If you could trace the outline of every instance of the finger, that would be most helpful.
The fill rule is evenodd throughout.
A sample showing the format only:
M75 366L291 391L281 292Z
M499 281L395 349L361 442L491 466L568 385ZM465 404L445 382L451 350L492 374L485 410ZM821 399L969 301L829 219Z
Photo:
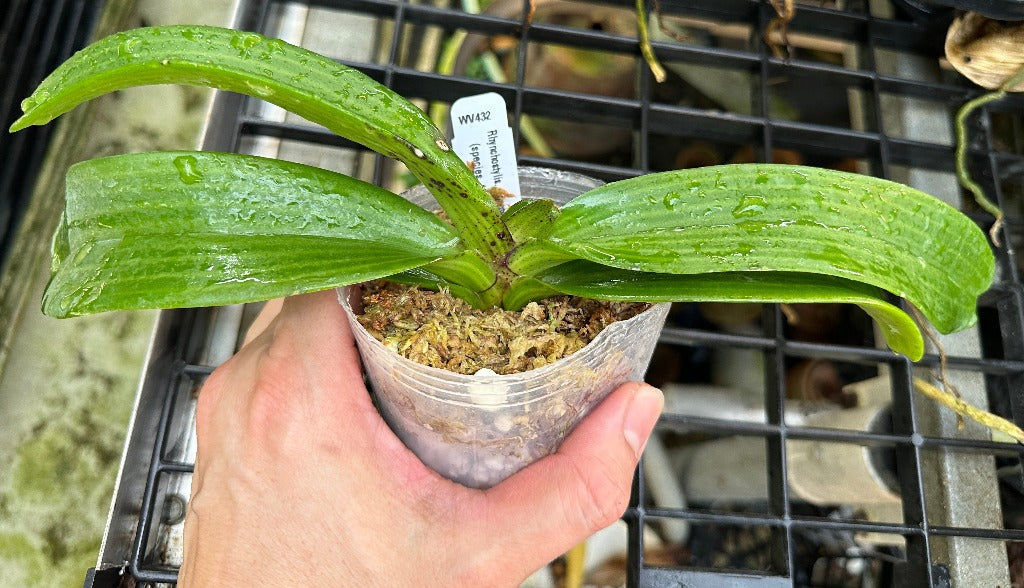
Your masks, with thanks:
M390 463L385 467L392 468L399 477L410 479L433 476L389 428L374 405L369 392L364 384L362 365L347 314L340 303L335 290L286 298L280 314L281 321L304 336L304 361L316 363L324 384L313 392L319 392L313 403L334 426L335 436L350 445L365 445L372 448L374 453ZM275 330L276 335L280 336L280 330Z
M210 375L201 392L196 427L207 429L215 415L222 421L217 426L229 424L234 431L243 428L238 421L252 420L259 424L281 420L285 412L320 413L323 406L349 400L372 409L362 384L361 371L346 321L333 290L270 302L260 316L262 330L237 353Z
M261 310L248 329L244 339L244 344L248 344L262 333L271 323L281 310L284 300L283 298L277 298L266 302Z
M323 375L361 375L361 369L349 322L334 289L290 297L284 300L278 316L279 320L274 323L270 353L283 351L292 358L310 361L317 366Z
M520 558L529 573L591 534L609 525L621 516L628 504L633 474L641 453L662 409L664 400L660 391L646 384L633 382L621 386L584 419L555 454L538 461L487 492L487 529L501 528L512 537L500 543L506 551L510 546L523 551ZM501 522L520 521L510 529ZM507 561L517 561L515 557L506 556ZM528 560L531 554L541 559Z
M401 443L387 427L377 411L363 382L363 372L348 319L334 290L330 290L286 298L277 317L255 344L266 341L266 347L258 362L263 384L257 391L269 397L270 410L281 408L286 404L294 409L305 409L309 424L316 422L325 430L330 429L332 437L350 443L379 445L383 448L406 451ZM273 385L280 374L301 374L302 387L293 386L290 380Z

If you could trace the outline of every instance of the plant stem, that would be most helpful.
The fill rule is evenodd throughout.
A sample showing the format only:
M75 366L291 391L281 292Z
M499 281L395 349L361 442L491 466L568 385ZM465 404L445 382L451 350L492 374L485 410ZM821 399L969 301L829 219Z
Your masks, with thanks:
M963 399L955 385L949 380L948 373L948 355L938 335L932 326L916 307L909 305L910 314L922 332L935 348L939 356L940 362L939 373L936 379L942 384L944 390L958 399ZM964 417L962 413L957 413L957 426L961 431L964 427Z
M975 110L984 105L1003 98L1006 93L1000 90L983 95L969 101L960 108L956 116L955 123L957 143L955 158L957 176L963 186L973 194L978 205L996 218L990 232L990 238L996 246L1001 246L1001 241L998 235L998 230L1002 223L1003 213L995 203L988 199L982 187L971 178L967 162L968 139L967 134L967 119Z
M998 234L1003 222L1004 215L1001 209L985 195L983 188L971 178L967 163L967 152L969 144L967 133L967 119L977 108L1001 99L1006 96L1008 89L1015 86L1024 80L1024 67L1022 67L1001 86L999 90L980 96L965 103L958 111L955 121L955 127L957 142L955 156L956 172L961 184L973 194L979 206L996 218L989 234L992 241L997 247L1002 245Z
M566 567L565 580L565 588L581 588L583 584L585 570L584 566L586 549L586 542L584 541L571 548L565 555L565 563Z
M665 81L666 77L666 71L660 63L655 55L650 42L645 4L645 0L636 0L636 16L640 40L640 46L641 52L651 71L656 81L660 83Z
M940 389L919 378L914 378L914 386L917 391L937 402L955 411L958 415L962 415L972 419L993 431L1003 433L1020 443L1024 443L1024 432L1012 422L969 404L963 400L946 391Z
M770 0L770 4L775 11L777 16L766 25L763 35L764 42L771 50L774 56L779 59L784 59L792 56L793 48L788 41L788 26L795 16L795 0ZM773 36L776 30L779 34L781 45L774 42Z

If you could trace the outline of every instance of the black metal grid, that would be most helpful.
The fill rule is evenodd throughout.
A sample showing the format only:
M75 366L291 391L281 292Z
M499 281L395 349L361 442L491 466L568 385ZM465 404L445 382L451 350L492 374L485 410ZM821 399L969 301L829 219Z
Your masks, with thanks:
M0 74L5 79L0 95L0 121L5 135L0 142L0 266L2 264L28 201L53 127L34 127L9 136L5 130L21 115L20 100L31 92L47 74L85 44L92 30L103 0L57 0L50 2L36 2L28 0L9 0L0 16Z
M937 83L878 73L875 60L878 49L936 57L935 23L903 17L879 18L854 1L843 10L815 5L800 5L788 33L824 37L850 45L861 65L853 68L798 55L791 59L775 58L759 37L774 15L769 4L753 0L661 1L663 14L751 26L747 47L737 49L680 42L654 43L660 59L748 72L754 84L749 114L673 104L663 97L640 60L637 39L604 31L537 22L528 27L523 19L468 14L459 9L387 0L315 0L310 5L376 16L393 24L394 34L382 63L349 63L410 98L446 102L481 91L496 91L504 96L517 122L523 114L601 124L631 130L628 158L610 162L522 155L519 162L571 170L611 180L663 168L665 143L700 140L735 146L753 144L756 160L768 160L781 148L802 150L812 161L851 158L883 178L899 168L953 171L953 146L887 133L884 96L925 100L943 106L952 118L957 106L980 92L952 74ZM903 547L877 559L885 567L881 585L939 586L948 581L949 569L933 556L933 541L942 537L964 537L1001 542L1024 541L1021 522L973 526L941 526L927 497L924 456L935 451L990 456L1000 464L1020 465L1020 446L994 442L923 434L912 390L914 364L874 345L870 334L836 342L814 342L795 338L780 306L765 306L757 334L730 334L713 328L685 308L674 314L662 335L662 347L676 350L675 362L701 373L701 356L725 349L755 350L763 357L765 422L756 423L665 413L659 430L680 436L747 437L765 443L766 503L744 513L706 504L684 508L654 508L643 475L635 478L632 502L624 517L629 527L628 586L708 585L751 586L815 585L808 574L801 538L812 533L880 533L903 537ZM1022 99L1012 98L989 107L972 121L970 159L973 173L1008 212L1003 238L1012 247L997 250L998 279L979 304L981 354L949 357L950 369L983 376L992 410L1024 424L1024 295L1015 252L1023 238L1020 205L1024 182ZM193 468L174 451L176 430L184 421L181 415L211 367L198 359L210 310L183 310L165 314L169 352L162 360L164 397L133 548L126 558L128 573L143 584L173 582L177 571L163 563L155 532L158 526L175 522L162 489ZM885 449L893 456L903 520L879 522L806 508L791 492L787 444L802 439ZM892 397L891 433L798 426L786 422L786 379L795 362L808 359L833 362L856 374L888 373ZM512 83L497 83L418 70L401 61L401 42L426 26L515 38L518 63ZM630 56L637 60L637 95L631 98L612 98L529 86L524 82L531 43L565 45ZM692 561L687 565L655 565L645 560L644 524L667 519L685 520L702 527L769 529L757 569ZM771 85L778 79L810 78L819 86L862 95L867 125L862 129L771 117ZM317 127L265 119L254 113L251 100L234 100L233 116L213 121L206 148L237 149L245 140L261 136L355 149L360 148ZM263 31L279 4L264 0L243 5L241 28ZM374 168L375 181L382 182L388 164L378 156ZM930 353L915 367L938 368L939 358ZM992 219L970 211L985 229ZM631 9L630 1L601 3Z

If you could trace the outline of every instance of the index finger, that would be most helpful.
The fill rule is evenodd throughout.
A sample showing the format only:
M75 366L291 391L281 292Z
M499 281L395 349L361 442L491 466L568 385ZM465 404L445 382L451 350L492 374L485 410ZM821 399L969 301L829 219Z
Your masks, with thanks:
M273 320L279 314L284 302L285 298L280 298L266 301L262 308L247 330L243 341L243 345L247 345L258 336L263 333Z

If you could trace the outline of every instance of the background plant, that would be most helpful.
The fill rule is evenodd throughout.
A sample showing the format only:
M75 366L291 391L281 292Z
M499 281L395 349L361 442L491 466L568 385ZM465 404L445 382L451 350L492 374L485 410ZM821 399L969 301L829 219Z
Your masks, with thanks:
M11 129L46 123L84 101L113 90L146 84L179 83L210 86L260 97L405 164L426 185L447 214L448 222L385 190L353 178L309 166L236 154L196 152L163 152L114 156L80 163L67 172L67 207L54 239L53 275L42 304L47 315L63 316L117 309L230 304L329 288L379 278L446 288L474 305L515 308L532 299L562 293L617 300L678 301L844 302L857 304L877 320L890 347L917 360L923 353L922 337L912 319L890 300L892 294L914 305L943 333L967 328L975 321L975 300L991 283L995 263L983 234L969 219L935 198L905 186L870 177L814 168L761 164L723 166L658 173L612 183L583 194L559 210L548 201L527 201L502 212L422 111L363 74L318 54L261 35L211 27L176 26L139 29L101 39L56 69L22 105L25 114Z

